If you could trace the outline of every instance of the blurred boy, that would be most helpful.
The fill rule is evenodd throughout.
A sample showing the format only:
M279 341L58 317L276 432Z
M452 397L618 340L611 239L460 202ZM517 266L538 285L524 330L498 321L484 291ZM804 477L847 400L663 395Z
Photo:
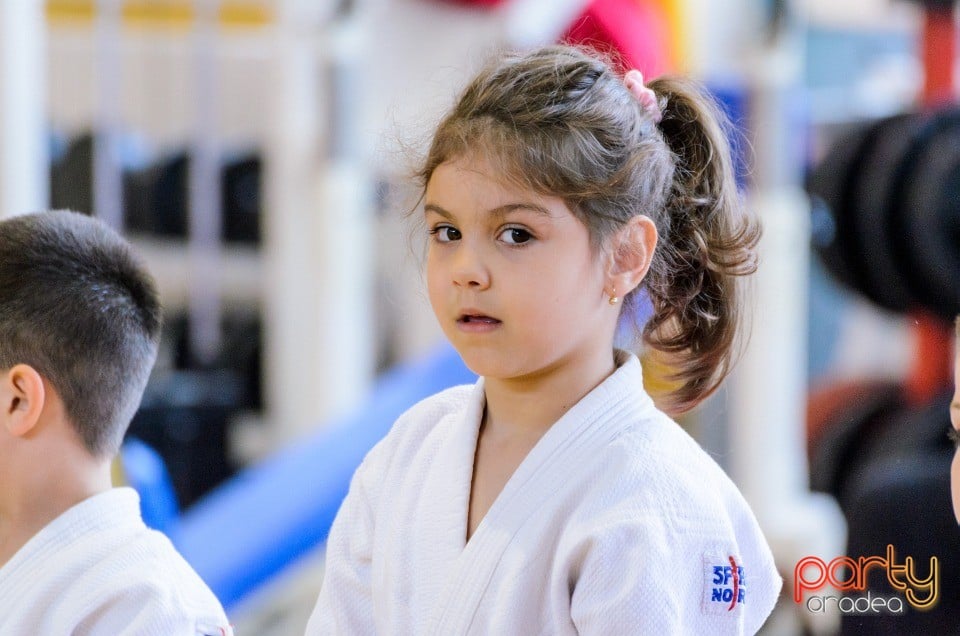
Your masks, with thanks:
M139 402L156 356L162 315L153 281L122 238L95 219L59 210L0 220L0 609L0 634L167 635L231 634L231 630L220 603L164 535L146 528L141 519L138 496L132 489L111 487L110 466Z

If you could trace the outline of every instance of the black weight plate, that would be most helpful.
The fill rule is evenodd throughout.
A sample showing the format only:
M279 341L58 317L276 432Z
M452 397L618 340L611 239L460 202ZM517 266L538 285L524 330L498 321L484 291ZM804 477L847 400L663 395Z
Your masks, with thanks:
M221 179L223 215L223 237L224 241L257 244L260 239L261 197L261 161L258 155L253 154L228 163L223 167Z
M71 141L64 155L51 166L50 181L50 201L53 209L69 209L89 215L94 212L93 187L94 140L92 134L86 133Z
M857 463L869 441L886 418L904 407L900 386L892 382L880 381L872 385L864 383L864 391L829 418L819 436L812 445L809 464L811 489L838 497L847 480L849 471Z
M931 400L919 406L895 408L885 412L878 412L869 430L865 429L857 441L856 451L846 458L843 479L838 486L837 497L842 509L847 510L856 500L855 490L863 475L871 471L870 466L883 458L904 456L912 453L945 452L951 450L947 432L950 425L949 407L952 396L951 392L942 392Z
M869 148L863 153L861 162L851 183L851 193L849 251L850 258L858 263L862 290L866 296L880 306L895 312L905 312L918 303L896 256L894 242L899 240L892 228L898 194L903 188L906 157L920 135L928 118L917 114L901 114L878 121L871 134Z
M952 110L938 114L925 141L912 158L900 204L896 229L900 237L899 249L911 285L923 305L941 317L950 320L960 312L960 184L960 111Z
M169 157L156 166L155 178L151 192L152 212L156 234L163 236L187 237L189 160L188 155L184 152Z
M124 175L125 213L125 222L128 229L160 236L185 237L187 233L187 210L189 158L185 152L180 152L165 156L142 170L128 172Z
M155 233L154 216L152 210L152 191L157 172L152 166L139 170L129 170L124 172L123 177L124 217L124 226L127 231L149 235Z
M855 167L860 162L860 151L870 131L870 125L863 125L841 134L822 160L811 170L807 179L806 189L811 196L813 233L811 237L814 250L825 267L836 280L851 289L858 290L859 282L854 270L848 263L842 241L846 237L839 227L849 208L848 185Z

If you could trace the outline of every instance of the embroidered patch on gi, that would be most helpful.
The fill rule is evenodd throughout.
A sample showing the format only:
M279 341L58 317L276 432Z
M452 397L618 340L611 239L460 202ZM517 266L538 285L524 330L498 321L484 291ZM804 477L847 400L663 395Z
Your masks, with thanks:
M704 555L703 559L704 571L704 588L701 611L708 614L725 614L734 612L745 603L746 589L745 569L739 559L733 555Z

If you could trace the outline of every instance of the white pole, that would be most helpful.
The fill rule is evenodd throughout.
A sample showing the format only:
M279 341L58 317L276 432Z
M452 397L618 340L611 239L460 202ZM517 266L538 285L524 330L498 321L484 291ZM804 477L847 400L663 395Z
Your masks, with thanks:
M99 0L96 4L97 11L95 24L96 44L96 58L95 75L97 94L94 119L93 196L94 210L86 211L93 214L115 229L123 230L123 197L122 174L119 155L119 138L121 126L121 42L121 10L119 0Z
M219 272L222 262L220 247L222 222L221 179L218 133L218 81L216 52L217 36L217 2L205 0L197 3L196 19L193 35L193 45L194 127L192 136L189 177L188 234L188 251L192 272L189 287L190 342L193 355L202 364L211 364L219 353L220 334L221 294Z
M316 414L310 403L317 388L312 318L317 312L315 273L311 270L312 248L308 222L312 214L311 182L315 174L319 147L317 82L318 78L314 41L319 32L318 24L305 20L304 1L286 0L278 4L278 18L275 27L275 70L273 81L265 84L264 91L272 101L271 130L266 150L263 186L265 194L264 216L262 221L266 285L264 289L264 373L267 420L273 428L275 441L279 443L305 427Z
M326 72L325 101L329 105L326 130L326 156L321 165L319 196L315 204L315 250L321 308L314 327L318 338L314 354L320 362L318 369L318 406L323 417L337 414L358 403L373 380L376 340L373 295L376 262L373 188L363 151L360 111L365 84L359 61L365 42L357 6L350 13L338 15L330 22L323 39L326 45L321 58Z
M2 95L0 102L0 145L0 218L43 209L49 205L49 157L47 149L46 106L46 39L43 4L41 0L8 1L0 3L0 79Z
M751 130L754 134L754 178L747 202L763 223L759 270L752 280L754 296L751 339L734 375L731 390L731 473L760 520L782 571L788 575L785 585L789 599L793 583L788 576L803 556L815 555L830 559L843 554L845 543L845 521L834 499L809 491L805 417L807 338L807 295L810 251L809 202L801 186L803 120L797 107L803 56L798 32L788 21L768 44L760 44L751 59ZM796 629L802 621L817 633L829 633L837 627L835 615L798 612L792 616Z
M374 268L372 210L369 181L357 150L357 122L359 73L354 69L360 45L351 15L322 16L313 1L289 0L281 5L276 41L277 74L271 92L274 100L273 129L267 154L265 234L265 251L268 284L265 293L267 407L278 444L297 436L356 403L369 386L373 374L372 283ZM317 46L325 42L324 56Z

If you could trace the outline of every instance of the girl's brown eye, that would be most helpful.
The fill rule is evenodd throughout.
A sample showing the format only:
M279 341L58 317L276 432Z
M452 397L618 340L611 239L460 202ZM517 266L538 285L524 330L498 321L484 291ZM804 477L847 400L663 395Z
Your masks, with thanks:
M501 240L510 245L517 245L525 243L529 241L533 238L532 234L528 231L521 228L506 228L500 235Z
M453 227L446 225L442 225L434 228L430 229L429 233L438 243L450 243L448 242L459 240L461 237L460 231Z

